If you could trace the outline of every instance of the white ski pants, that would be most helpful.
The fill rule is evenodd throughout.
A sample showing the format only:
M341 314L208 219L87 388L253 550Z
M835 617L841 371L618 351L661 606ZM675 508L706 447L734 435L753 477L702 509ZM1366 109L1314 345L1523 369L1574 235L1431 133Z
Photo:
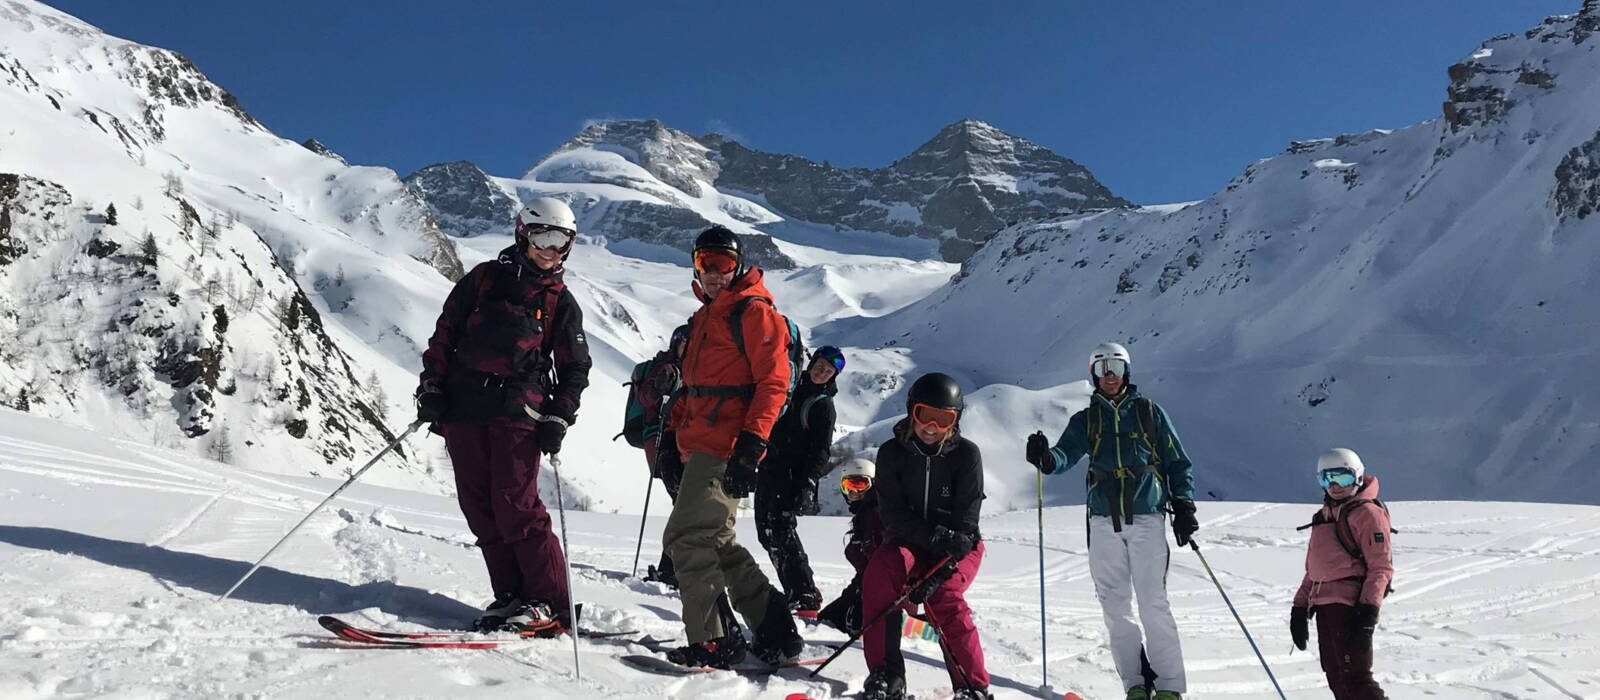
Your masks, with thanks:
M1090 570L1107 629L1113 662L1125 688L1143 685L1141 648L1158 677L1155 684L1156 689L1186 692L1186 681L1180 639L1166 594L1166 579L1170 555L1166 535L1166 516L1162 514L1135 514L1131 525L1123 521L1120 533L1115 531L1112 517L1094 516L1089 517L1089 552ZM1137 597L1140 622L1143 627L1143 635L1133 616L1132 605Z

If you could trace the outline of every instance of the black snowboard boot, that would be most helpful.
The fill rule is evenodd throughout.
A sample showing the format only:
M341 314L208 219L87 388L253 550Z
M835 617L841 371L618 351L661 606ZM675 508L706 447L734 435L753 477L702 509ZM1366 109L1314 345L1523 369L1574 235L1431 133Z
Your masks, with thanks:
M769 587L766 610L760 624L755 631L755 641L751 650L760 658L770 665L778 666L795 661L803 649L804 643L796 628L796 624L788 609L784 595L775 588Z
M904 677L886 668L880 668L872 671L866 680L860 698L864 700L905 700L906 696Z

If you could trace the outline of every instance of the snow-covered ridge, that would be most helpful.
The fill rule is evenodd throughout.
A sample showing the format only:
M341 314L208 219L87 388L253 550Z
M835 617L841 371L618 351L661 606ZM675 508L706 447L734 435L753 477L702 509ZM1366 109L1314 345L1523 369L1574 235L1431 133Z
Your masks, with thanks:
M592 123L521 176L520 187L561 191L564 185L608 185L621 189L626 208L654 210L643 215L644 220L665 220L663 228L675 232L697 217L707 223L719 223L723 214L756 232L772 233L771 223L790 222L931 239L946 259L960 260L1005 224L1029 218L1128 205L1095 180L1083 166L980 121L969 119L951 124L906 157L883 169L839 168L799 156L756 151L717 133L698 137L655 120ZM674 243L680 234L654 235L614 219L600 221L599 234Z
M967 262L953 284L898 314L848 325L860 344L909 348L918 368L950 370L992 395L1028 390L1014 405L980 406L976 419L999 428L984 449L999 458L989 481L1019 504L1032 497L1032 475L1019 465L1023 436L1037 427L1056 435L1080 400L1056 396L1064 382L1084 386L1086 351L1107 338L1129 344L1135 359L1133 381L1170 411L1196 463L1202 492L1218 498L1285 499L1303 486L1318 450L1345 445L1387 468L1386 492L1395 496L1600 502L1600 421L1595 259L1600 255L1600 174L1594 105L1600 103L1600 57L1587 27L1600 22L1600 4L1590 2L1580 14L1551 18L1526 34L1497 37L1453 68L1444 117L1412 126L1294 143L1284 153L1255 163L1212 197L1177 210L1120 210L1023 224L1004 230ZM1081 483L1059 483L1054 495L1069 502L1082 492ZM1027 352L993 353L992 336Z

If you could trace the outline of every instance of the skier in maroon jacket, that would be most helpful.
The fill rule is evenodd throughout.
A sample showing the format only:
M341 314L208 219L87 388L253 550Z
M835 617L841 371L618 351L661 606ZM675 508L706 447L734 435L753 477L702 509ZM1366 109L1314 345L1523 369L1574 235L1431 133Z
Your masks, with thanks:
M591 366L579 305L563 282L564 264L577 233L572 209L558 199L539 198L529 201L516 217L516 242L493 260L479 264L457 283L447 299L423 358L424 367L416 397L419 419L433 423L433 431L443 435L454 468L459 504L487 565L494 600L474 624L479 630L512 630L528 636L558 636L571 628L564 556L538 489L541 453L558 453L568 425L574 421ZM525 405L564 420L535 422L524 410Z
M982 459L977 446L960 435L957 426L964 402L960 386L949 376L933 372L918 379L907 393L908 416L894 427L894 437L879 448L874 489L887 540L875 550L867 566L862 590L864 616L870 621L896 601L910 581L925 581L910 592L909 600L924 607L941 638L956 700L992 699L980 639L963 594L973 581L985 552L977 524L984 495ZM899 700L905 697L904 661L899 649L902 612L897 608L876 623L865 625L863 643L869 674L862 691L863 700Z

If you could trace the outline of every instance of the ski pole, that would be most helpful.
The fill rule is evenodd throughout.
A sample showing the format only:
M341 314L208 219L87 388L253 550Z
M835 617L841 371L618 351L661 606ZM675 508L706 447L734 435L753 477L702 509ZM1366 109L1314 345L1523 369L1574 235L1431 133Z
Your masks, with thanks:
M934 575L950 561L950 556L944 556L913 582L908 582L898 597L869 621L862 626L861 630L852 635L845 643L836 648L833 654L825 661L811 672L810 677L815 677L834 660L853 644L862 637L868 628L881 622L893 611L899 609L909 597L912 592L929 578Z
M636 552L630 577L636 577L639 560L642 549L642 539L646 524L650 499L653 491L653 477L647 477L647 489L643 512L641 516L641 522L638 539L636 545Z
M581 670L579 662L578 633L578 623L573 592L570 556L572 550L565 525L564 508L564 499L562 493L562 481L559 473L560 457L552 452L549 456L555 480L559 521L561 533L560 540L564 550L563 557L568 593L569 620L571 625L569 632L573 646L575 679L581 681ZM540 413L531 406L524 405L524 411L537 422L553 422L565 427L570 427L568 423L558 416Z
M217 602L226 601L267 559L320 510L357 480L382 457L401 443L412 433L425 423L419 419L409 425L407 429L370 459L367 463L349 477L346 481L315 507L297 524L265 553L253 566L224 593L219 596Z
M1202 563L1208 575L1211 579L1238 623L1245 636L1282 700L1286 700L1286 696L1243 621L1200 550L1198 542L1190 538L1190 545Z
M1044 552L1043 501L1043 472L1036 471L1037 488L1039 571L1040 603L1042 687L1048 687L1048 651L1047 638Z

